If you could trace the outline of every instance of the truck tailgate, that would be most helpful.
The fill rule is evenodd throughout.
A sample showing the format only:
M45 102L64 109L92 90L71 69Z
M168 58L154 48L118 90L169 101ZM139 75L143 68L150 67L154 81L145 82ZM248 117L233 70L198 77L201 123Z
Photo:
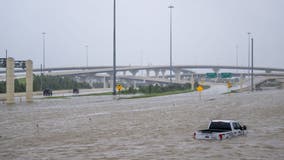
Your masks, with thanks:
M215 138L214 134L210 133L202 133L198 132L196 133L195 134L195 138L198 139L215 139Z

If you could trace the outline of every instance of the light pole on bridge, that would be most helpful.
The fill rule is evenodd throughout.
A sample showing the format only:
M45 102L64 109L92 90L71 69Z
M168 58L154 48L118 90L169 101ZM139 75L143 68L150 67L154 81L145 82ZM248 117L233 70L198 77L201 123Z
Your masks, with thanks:
M116 95L116 0L114 0L113 9L113 95Z
M42 37L43 35L42 39L43 37L43 72L45 68L45 37L46 33L44 32L42 32Z
M251 90L253 93L254 89L254 81L253 80L254 76L253 78L254 74L254 62L253 57L254 59L253 50L254 52L253 48L254 50L253 45L253 38L251 38Z
M248 78L250 75L250 68L249 70L250 66L250 58L251 54L250 56L251 46L250 47L251 39L251 33L250 32L246 33L248 34Z
M172 64L172 10L174 7L175 6L171 5L168 7L170 10L170 81L172 84L172 73L173 69Z
M88 67L88 45L85 45L86 53L86 67Z

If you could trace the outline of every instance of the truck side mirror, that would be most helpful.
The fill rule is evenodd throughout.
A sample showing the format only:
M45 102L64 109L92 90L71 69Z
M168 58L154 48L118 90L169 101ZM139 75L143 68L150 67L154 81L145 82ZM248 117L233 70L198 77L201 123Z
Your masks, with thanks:
M243 124L242 130L246 130L248 128L244 125Z

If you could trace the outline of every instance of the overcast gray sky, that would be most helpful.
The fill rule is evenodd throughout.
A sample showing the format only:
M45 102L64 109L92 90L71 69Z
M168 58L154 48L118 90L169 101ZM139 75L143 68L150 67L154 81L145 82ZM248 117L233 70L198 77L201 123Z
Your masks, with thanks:
M255 66L262 66L284 68L284 0L174 0L173 19L173 65L194 65L198 64L215 65L236 65L236 45L238 45L239 65L248 65L248 42L247 31L252 32L255 42ZM86 52L85 45L89 45L89 66L106 65L112 65L113 0L0 0L0 57L5 57L5 49L8 49L8 55L17 59L32 59L36 68L42 63L42 32L46 32L46 67L73 66L86 66ZM169 0L117 0L117 65L146 65L151 64L156 65L169 64Z

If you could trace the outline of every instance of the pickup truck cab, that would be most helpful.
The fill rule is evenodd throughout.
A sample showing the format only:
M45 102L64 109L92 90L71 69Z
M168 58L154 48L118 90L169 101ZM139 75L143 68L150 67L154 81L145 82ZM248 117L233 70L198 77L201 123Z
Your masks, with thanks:
M246 126L241 126L239 122L232 120L211 120L209 124L208 129L195 131L193 135L193 138L196 139L215 140L219 140L228 139L235 136L245 135L247 133L246 128Z

